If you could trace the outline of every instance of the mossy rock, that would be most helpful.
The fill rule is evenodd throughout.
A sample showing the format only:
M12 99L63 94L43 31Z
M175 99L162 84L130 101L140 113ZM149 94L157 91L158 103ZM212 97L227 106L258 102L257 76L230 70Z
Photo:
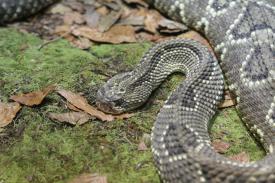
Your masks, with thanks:
M150 148L145 151L138 151L138 145L141 140L149 135L157 113L170 92L174 89L183 78L179 74L167 79L153 95L145 106L135 111L135 116L126 120L118 120L111 122L103 122L96 120L91 120L83 126L72 126L54 122L47 117L47 113L66 111L64 99L54 93L49 95L41 105L32 108L24 107L17 116L13 123L0 131L0 180L6 183L45 182L66 182L72 178L83 173L97 173L108 176L108 183L140 182L144 183L161 182L153 162ZM43 41L36 37L28 34L20 33L12 29L0 29L0 101L8 102L10 96L16 93L28 92L40 89L51 84L56 84L61 87L76 92L81 92L93 105L97 89L114 74L132 69L142 55L151 45L150 43L137 44L105 45L94 46L88 51L83 51L73 47L66 41L62 40L50 43L39 49ZM238 118L234 109L227 109L220 112L215 119L212 129L213 138L220 138L235 145L228 150L227 155L244 151L248 152L252 160L257 160L263 156L263 152L259 149ZM218 135L224 130L228 131L231 135L223 136Z

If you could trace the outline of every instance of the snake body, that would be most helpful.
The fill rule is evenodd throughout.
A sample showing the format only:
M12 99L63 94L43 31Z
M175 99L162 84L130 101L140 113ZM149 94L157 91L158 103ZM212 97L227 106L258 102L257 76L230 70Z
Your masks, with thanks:
M59 1L57 0L0 0L0 24L3 24L17 20L22 19L36 13L42 9L53 3Z
M120 74L110 79L98 92L98 106L109 112L117 113L136 108L143 104L148 98L150 94L169 74L179 71L186 73L186 79L172 94L165 103L158 115L152 131L152 149L155 161L163 182L173 182L196 183L203 182L216 183L221 182L232 183L253 182L258 183L275 182L275 67L275 6L272 0L259 1L253 0L147 0L158 9L168 16L183 23L205 35L210 42L220 63L220 67L212 52L195 41L178 39L157 44L144 55L140 63L133 71ZM267 152L265 158L256 162L246 163L235 162L216 153L211 145L208 130L209 121L215 113L218 104L222 97L224 85L222 71L228 83L230 90L236 94L238 101L237 107L247 128L257 137ZM0 22L8 22L33 13L54 1L26 0L0 0Z

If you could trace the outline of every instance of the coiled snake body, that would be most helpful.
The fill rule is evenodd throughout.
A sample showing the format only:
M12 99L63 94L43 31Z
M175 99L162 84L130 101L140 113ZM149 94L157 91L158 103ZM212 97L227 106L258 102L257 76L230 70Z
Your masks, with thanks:
M133 71L120 74L109 80L98 92L98 106L106 111L115 113L133 109L143 104L155 88L172 72L179 71L186 73L187 78L168 99L158 115L152 131L152 148L155 161L161 176L164 182L184 182L190 183L209 182L213 183L218 182L238 183L247 182L275 182L275 65L275 3L270 0L261 1L251 0L147 0L158 9L172 18L182 22L204 34L214 48L222 69L213 55L207 48L192 40L171 40L156 45L145 54L140 63ZM215 112L217 105L221 99L224 87L222 70L227 80L230 88L238 98L238 108L245 124L258 138L267 152L267 156L258 162L244 163L238 163L228 159L215 152L211 146L208 131L208 124ZM18 18L20 13L33 7L33 3L39 4L33 11L37 10L44 6L43 2L51 3L53 1L25 0L0 0L0 18L1 23ZM17 12L16 16L12 13Z

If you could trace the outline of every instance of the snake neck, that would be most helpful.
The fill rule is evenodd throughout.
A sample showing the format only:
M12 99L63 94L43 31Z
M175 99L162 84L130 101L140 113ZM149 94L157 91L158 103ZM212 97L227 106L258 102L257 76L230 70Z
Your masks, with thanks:
M201 68L204 67L203 59L204 50L206 53L206 48L203 49L203 51L199 50L197 46L198 44L193 41L189 40L184 41L179 39L177 40L172 40L159 44L152 48L145 54L141 60L140 64L131 72L132 78L128 78L133 82L134 87L140 87L147 90L148 96L150 95L152 91L156 89L167 77L173 73L177 72L185 74L187 78L188 77L195 75L195 70L203 69Z

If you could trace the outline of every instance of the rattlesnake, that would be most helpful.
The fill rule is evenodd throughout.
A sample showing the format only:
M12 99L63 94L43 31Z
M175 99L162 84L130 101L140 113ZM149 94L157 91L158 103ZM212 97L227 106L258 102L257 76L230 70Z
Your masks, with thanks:
M165 182L275 182L275 104L275 50L274 46L275 38L275 3L270 0L260 1L250 0L147 0L165 14L174 19L182 22L205 35L214 49L220 63L222 71L212 52L195 41L178 39L168 41L158 44L149 50L143 57L140 64L131 72L120 74L109 80L98 92L98 106L110 112L121 112L136 108L144 103L154 89L172 72L178 71L187 73L187 78L168 99L158 115L152 131L152 149L155 161L162 179ZM250 131L256 135L267 152L267 156L258 162L244 163L238 163L228 159L215 152L210 143L210 138L208 134L208 124L215 112L217 104L221 100L223 91L223 76L223 72L231 90L238 98L238 108L243 120ZM34 13L55 0L0 0L0 23L8 22Z

